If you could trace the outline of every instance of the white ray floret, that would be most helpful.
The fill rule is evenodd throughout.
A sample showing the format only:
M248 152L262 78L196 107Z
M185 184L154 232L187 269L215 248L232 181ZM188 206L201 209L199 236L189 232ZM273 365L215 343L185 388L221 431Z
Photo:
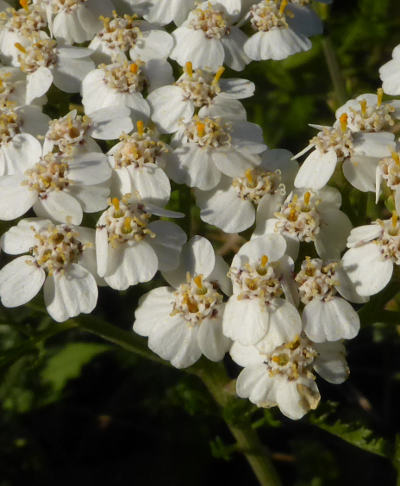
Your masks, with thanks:
M130 108L132 117L135 121L148 119L150 115L150 107L144 96L144 92L150 92L173 81L172 68L167 61L160 59L154 59L146 62L139 59L134 62L124 61L106 65L102 64L87 74L82 83L82 102L85 112L89 114L101 108L122 107Z
M58 88L67 93L72 93L79 92L81 87L81 83L86 74L94 68L94 63L90 58L91 50L77 47L62 47L58 46L55 40L36 35L26 39L23 43L18 43L17 48L19 52L17 59L17 63L22 71L27 74L27 95L26 93L27 105L35 99L45 95L53 83Z
M83 153L86 152L101 152L101 147L92 139L109 140L118 139L124 133L129 133L133 128L133 124L129 115L130 113L129 109L120 106L100 109L87 115L78 115L77 111L73 110L63 117L53 120L49 124L48 129L45 135L44 146L44 154L55 150L63 152Z
M298 52L310 50L312 43L301 31L297 32L290 27L289 21L285 12L288 5L288 0L282 0L278 2L273 0L263 0L250 8L249 16L251 25L256 32L246 42L244 46L244 50L248 57L253 60L281 60ZM291 9L289 13L296 15ZM294 7L295 12L298 10Z
M389 155L394 142L394 134L387 132L358 132L354 133L348 126L348 114L344 111L340 116L339 121L332 127L316 127L321 130L314 138L310 140L310 144L303 151L296 155L296 158L313 149L301 166L295 181L295 188L310 188L316 190L323 188L329 181L335 170L337 163L343 161L343 172L347 180L355 187L364 192L370 191L375 192L375 171L380 158Z
M29 104L27 100L27 77L19 68L10 66L0 66L0 108L13 107L20 107ZM37 98L30 104L35 104L41 107L46 101L46 97Z
M10 63L16 66L19 53L16 45L23 42L33 34L38 33L45 34L44 30L47 26L46 15L42 4L30 5L26 2L19 2L24 4L24 7L17 10L9 8L7 10L0 13L0 56L5 63Z
M279 233L285 237L287 244L287 252L293 259L297 258L300 242L313 242L318 255L325 260L335 260L340 258L340 254L346 245L346 240L352 226L350 221L346 214L339 210L341 203L341 194L336 188L326 187L320 191L304 190L296 190L290 193L278 212L276 212L274 218L263 220L259 219L253 236L257 237L263 234Z
M23 160L13 160L14 168L14 174L0 177L0 220L13 220L25 214L30 208L34 209L36 215L54 220L58 222L69 222L78 225L82 222L83 212L97 212L107 207L107 198L109 194L109 180L111 176L111 170L106 156L101 153L86 153L72 158L61 152L43 154L41 145L37 140L32 138L29 142L29 156Z
M252 96L255 88L252 82L242 79L220 79L225 69L221 66L215 75L207 70L193 70L191 62L187 62L183 74L173 85L163 86L151 92L147 99L152 109L152 119L163 132L171 133L179 129L179 123L189 121L197 108L200 116L217 116L231 118L246 119L246 113L244 108L238 100Z
M221 361L231 345L230 340L222 334L222 318L224 310L223 295L220 290L227 292L229 286L226 276L227 266L221 257L215 255L211 243L203 237L195 236L183 248L179 266L175 271L162 273L173 287L161 287L150 291L142 297L135 314L134 331L143 336L147 336L149 348L163 358L170 361L176 368L184 368L192 365L200 358L202 354L212 361Z
M351 282L345 278L338 262L325 263L319 259L307 257L302 264L300 269L295 278L299 291L300 300L304 305L302 316L303 317L304 331L308 338L317 343L342 339L352 339L359 333L360 321L358 314L347 300L358 303L363 303L366 299L357 294ZM345 300L339 296L337 292L343 293Z
M219 183L222 173L231 177L241 176L246 169L258 166L261 162L260 154L268 148L263 142L262 130L258 125L244 121L222 119L218 117L207 117L203 118L195 115L189 122L182 124L179 130L174 136L171 144L177 161L172 160L166 169L169 176L177 183L184 183L192 187L197 187L202 190L208 190L213 188Z
M237 342L233 344L230 352L233 359L244 368L238 376L236 387L237 394L243 398L247 398L253 403L260 407L268 408L278 406L283 415L294 420L302 418L307 412L316 408L320 400L320 394L315 381L315 371L327 381L334 384L340 384L347 379L349 372L345 357L345 350L342 342L332 342L316 344L304 337L297 337L292 340L285 342L271 350L264 351L263 341L256 346L244 346Z
M93 59L98 63L103 62L107 63L112 62L119 62L127 59L128 52L131 59L140 59L143 61L148 61L152 59L166 59L171 52L174 42L172 36L166 32L142 20L137 20L137 17L128 15L118 16L114 10L112 18L108 17L102 17L103 27L96 35L88 47L94 51Z
M273 217L274 213L279 210L287 195L293 189L293 181L298 169L298 163L291 159L292 155L289 151L281 149L264 151L261 164L255 168L246 170L243 175L232 179L226 176L222 176L221 180L215 188L209 191L195 190L197 205L201 208L200 216L203 221L221 228L225 233L234 233L243 231L251 226L257 218L263 220Z
M194 69L205 68L215 72L224 64L237 71L243 70L250 60L244 52L243 47L247 37L240 29L232 24L233 18L229 16L223 5L214 1L204 2L191 11L186 21L172 33L175 40L175 46L169 56L183 66L187 61L191 61Z
M233 286L233 293L226 305L223 322L223 328L224 334L233 340L245 345L252 345L264 338L273 347L278 346L284 342L295 338L301 331L302 326L300 316L296 308L291 302L295 302L296 297L292 272L292 260L285 255L286 243L283 237L279 235L267 235L253 240L244 244L234 258L229 273ZM285 295L289 300L282 299Z
M397 45L394 49L392 53L392 59L383 65L379 70L380 78L382 81L382 86L383 90L386 94L395 96L400 94L400 45Z
M51 34L57 39L62 39L66 44L80 43L91 40L101 27L101 23L100 16L111 15L114 8L113 3L109 0L34 0L34 3L42 5L45 8Z
M1 247L7 253L14 255L29 253L15 259L3 267L0 271L0 297L3 305L7 307L16 307L26 303L36 296L44 284L44 299L47 311L54 320L61 322L83 313L90 313L96 305L98 293L96 281L96 266L94 245L95 233L92 229L73 226L69 224L55 225L48 220L32 218L22 220L3 235L1 239Z
M129 8L136 13L141 15L148 21L158 25L167 25L173 21L177 25L181 24L186 18L191 9L195 8L196 0L116 0L116 5L121 4L121 8Z
M344 270L347 276L353 284L357 292L362 296L368 296L373 295L381 291L389 282L392 276L394 265L400 265L400 226L396 212L394 212L392 218L388 220L376 220L371 225L367 225L354 228L351 232L347 244L349 250L343 255L342 264Z
M5 107L0 108L0 176L7 175L11 175L19 171L20 165L23 169L32 157L31 148L36 146L38 143L34 136L44 135L47 129L50 118L42 112L40 107L33 105L27 105L14 108L9 105ZM34 152L33 159L37 156Z
M99 218L96 229L96 247L98 267L98 272L110 287L119 290L123 290L140 282L147 282L153 278L158 269L168 271L178 266L181 249L186 240L186 235L180 227L173 223L165 221L149 221L152 214L170 217L182 217L182 214L165 210L137 200L130 194L126 194L121 199L113 198L110 202L110 206Z
M109 162L113 170L112 193L120 197L124 194L131 193L144 202L150 202L159 206L165 206L169 200L171 189L169 180L163 169L164 169L173 155L170 147L160 140L155 129L145 128L143 122L139 121L137 125L137 130L128 135L124 133L120 138L120 142L113 146L108 153Z

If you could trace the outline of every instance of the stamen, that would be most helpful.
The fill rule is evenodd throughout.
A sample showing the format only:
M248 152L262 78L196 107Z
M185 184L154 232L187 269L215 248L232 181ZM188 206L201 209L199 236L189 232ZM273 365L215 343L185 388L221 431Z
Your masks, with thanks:
M283 15L286 8L288 4L288 0L282 0L279 11L280 14Z
M197 122L196 125L197 134L199 137L203 137L205 133L205 124L201 122Z
M130 72L134 74L137 74L138 70L138 65L135 63L131 63L130 66Z
M214 86L217 85L221 77L225 70L226 69L222 66L221 66L216 73L212 82L213 87Z
M261 259L261 267L263 267L263 268L267 265L269 260L268 257L269 256L263 255Z
M359 103L360 103L362 116L364 116L365 118L367 111L367 102L364 98L363 100L360 100Z
M306 206L308 206L310 202L311 194L308 190L304 195L304 202Z
M29 6L28 8L29 2L28 0L19 0L19 3L23 9L27 12L29 11Z
M132 219L131 217L127 217L124 219L123 226L123 232L126 233L130 233L132 231L132 227L131 222L132 224Z
M397 226L398 222L398 215L396 211L393 211L392 216L392 227L394 230Z
M344 132L347 130L347 126L348 116L346 113L343 113L340 117L339 121L340 121L341 130Z
M247 169L245 173L245 176L249 184L250 185L254 185L254 182L253 173L252 169Z
M195 284L196 284L199 289L202 289L203 285L202 280L202 275L199 275L195 277L194 276L193 280Z
M382 103L384 93L382 88L378 88L377 93L377 98L378 96L377 102L377 106L380 107Z
M120 210L120 202L117 197L113 198L111 202L117 212L118 211Z
M392 154L392 158L398 166L399 164L400 166L400 158L398 153L394 151L392 151L391 156Z
M137 131L141 137L144 133L144 125L143 121L139 120L137 123Z
M193 74L192 64L189 60L188 62L186 62L185 66L185 70L189 77L192 78Z
M20 51L20 52L25 53L27 52L25 48L18 42L13 45Z

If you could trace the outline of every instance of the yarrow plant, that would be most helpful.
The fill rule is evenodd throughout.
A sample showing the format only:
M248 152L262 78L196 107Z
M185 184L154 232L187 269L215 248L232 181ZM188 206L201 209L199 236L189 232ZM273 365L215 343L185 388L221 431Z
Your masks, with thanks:
M288 419L298 420L317 407L322 399L317 375L336 386L347 380L346 343L358 339L364 306L398 277L400 261L400 153L397 139L400 101L385 98L385 94L400 95L400 45L393 50L393 58L379 69L383 84L375 93L363 93L336 108L331 126L311 125L317 132L297 156L287 149L267 147L262 127L248 118L244 103L263 87L241 77L230 77L228 68L240 73L251 61L280 61L312 48L312 36L323 34L322 22L308 0L210 0L202 3L191 0L20 0L20 9L0 4L0 183L0 206L2 265L0 272L0 297L3 307L12 308L39 301L42 287L45 308L53 321L62 322L94 312L105 286L122 294L131 310L131 339L140 334L141 354L200 376L220 406L244 398L254 404L245 415L276 407ZM268 457L259 453L251 464L262 484L276 485ZM362 211L353 209L355 198L372 191L376 217L371 222ZM261 445L252 427L230 427L239 442L246 437L259 452ZM131 286L145 284L139 303L129 302ZM221 363L231 357L229 376ZM97 334L108 337L103 327Z

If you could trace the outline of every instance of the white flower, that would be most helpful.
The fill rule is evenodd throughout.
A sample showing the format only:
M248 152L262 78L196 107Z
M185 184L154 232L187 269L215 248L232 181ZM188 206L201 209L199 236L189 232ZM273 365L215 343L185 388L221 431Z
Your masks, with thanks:
M308 411L316 408L320 400L320 394L315 381L315 371L330 383L339 384L347 379L349 372L345 358L345 351L342 342L332 342L316 344L303 337L297 338L286 342L272 350L264 351L262 344L255 346L244 346L234 342L230 352L233 359L244 368L237 379L236 390L238 395L243 398L247 398L258 406L268 408L277 406L284 415L294 420L302 418Z
M361 95L354 99L348 100L344 105L337 109L335 114L336 120L336 125L340 125L340 119L345 112L347 116L346 119L347 128L353 132L371 132L390 131L394 128L395 123L400 117L400 101L395 100L391 100L387 102L383 102L383 91L380 87L375 94L366 93Z
M172 160L166 169L169 176L177 183L184 183L192 187L197 187L202 190L209 190L216 186L221 178L221 173L234 177L242 175L245 170L259 165L261 161L259 155L268 148L263 142L262 132L259 126L245 121L237 120L227 120L209 117L201 118L196 115L189 122L182 124L180 130L173 136L172 145L177 160Z
M379 70L380 77L382 81L382 87L384 92L390 95L400 95L400 44L394 48L392 55L392 60L384 64Z
M12 106L13 107L20 107L28 104L27 97L27 79L25 74L17 67L12 67L0 66L0 107L4 108ZM46 97L36 98L33 103L39 106L41 106L46 103Z
M222 290L229 286L226 278L227 266L221 257L216 256L209 241L201 237L194 237L184 246L179 266L176 271L163 274L172 287L160 287L149 292L142 297L135 314L134 331L143 336L149 336L148 344L150 349L163 358L170 361L176 368L184 368L192 365L200 358L202 354L212 361L220 361L228 350L231 343L222 333L222 317L224 309L223 297L219 280L223 282Z
M62 152L42 154L42 148L39 142L34 139L25 144L29 152L23 160L14 160L9 162L14 163L14 174L0 177L0 220L12 220L24 215L32 206L37 216L49 218L58 222L68 222L79 225L82 220L83 212L97 212L107 207L107 198L109 194L108 183L111 175L111 171L106 156L101 153L88 153L77 156L73 160Z
M308 38L300 32L297 32L290 27L289 22L284 11L288 5L288 0L283 0L276 2L273 0L263 0L252 6L249 13L250 21L253 28L257 32L250 37L244 45L244 51L250 59L257 60L282 60L295 53L309 50L312 44ZM294 17L299 9L295 7L289 11L293 14L293 10L295 10Z
M51 121L47 132L45 136L44 147L44 153L52 152L55 149L62 152L77 152L81 153L102 151L93 138L104 140L111 140L119 138L121 134L131 131L133 127L133 123L129 116L129 109L120 106L100 109L91 113L90 116L84 115L78 115L76 110L73 110L63 117Z
M147 22L140 20L136 20L136 16L124 15L122 18L113 11L113 18L107 17L102 17L103 27L96 35L91 42L89 46L94 52L93 58L97 63L104 62L106 63L127 60L126 54L129 50L130 59L140 59L143 61L148 61L152 59L166 59L171 52L174 42L172 36L166 32L156 28Z
M378 203L380 195L382 180L385 182L387 187L392 191L396 210L400 215L400 152L393 151L391 156L380 159L376 171L376 203Z
M300 33L307 37L315 35L319 35L323 33L323 26L322 22L311 5L311 0L288 0L287 13L286 20L289 25L295 32ZM322 3L330 3L332 1L316 0Z
M128 8L141 15L150 22L160 25L166 25L173 21L177 25L181 24L186 18L191 9L195 6L196 0L116 0L116 4L121 4L121 8Z
M80 43L92 40L93 37L101 27L100 15L111 15L114 8L113 3L109 0L34 0L35 3L44 5L49 23L49 28L52 35L57 39L63 39L67 44Z
M19 53L17 46L21 43L24 43L26 39L34 33L44 33L43 29L47 28L46 16L41 4L35 5L29 5L26 3L25 7L18 10L8 8L5 12L1 12L0 17L0 55L5 63L9 63L16 64Z
M7 307L17 307L30 301L40 290L44 283L44 300L48 312L53 319L59 322L64 321L81 313L90 313L96 305L98 293L95 276L96 268L94 245L95 230L82 227L75 227L71 225L55 225L48 220L33 218L22 220L4 234L1 239L1 247L6 252L14 255L30 253L15 259L0 270L0 296L3 305Z
M273 217L274 213L279 210L288 192L292 189L294 177L298 169L297 161L291 160L292 154L286 150L276 149L263 152L261 164L255 168L246 170L243 175L232 179L224 176L216 187L209 191L195 190L196 201L201 210L200 216L203 221L221 228L225 233L234 233L243 231L251 226L254 222L257 214L257 218L263 220Z
M300 242L313 242L318 255L325 260L340 258L340 254L346 245L346 240L352 226L350 221L346 214L339 210L341 203L341 194L336 188L326 187L320 191L300 190L293 191L286 199L279 212L275 213L275 217L264 221L258 220L253 236L257 237L263 234L277 233L284 236L288 245L287 252L295 261L298 254Z
M379 292L387 285L391 278L393 271L393 265L400 265L400 226L396 213L395 212L390 220L378 220L369 225L357 227L352 230L348 239L347 245L350 249L343 255L342 264L344 270L347 276L355 287L357 293L363 296L368 296L373 295Z
M9 175L14 174L18 166L25 167L25 159L30 157L30 145L35 145L38 140L27 134L36 135L44 135L48 127L49 117L42 112L40 107L32 105L26 105L21 107L13 108L9 106L0 108L0 175Z
M101 215L97 224L96 235L96 245L98 272L110 287L119 290L123 290L140 282L147 282L153 278L158 269L167 271L177 267L181 248L186 240L186 235L180 227L173 223L165 221L148 222L152 214L170 217L181 217L182 214L165 210L143 203L132 198L130 194L125 194L121 200L113 198L108 209Z
M107 65L101 65L96 69L88 73L82 83L82 103L85 107L85 111L89 114L101 108L108 108L112 107L123 106L131 109L132 116L135 121L148 119L150 115L150 107L142 94L145 90L150 91L173 81L172 69L170 65L167 61L160 59L154 59L147 62L139 60L132 62L124 62Z
M81 81L90 70L94 68L94 63L89 57L92 52L88 49L73 47L59 47L55 40L40 36L31 36L17 46L19 52L18 59L18 64L23 72L27 74L27 104L47 93L53 83L58 88L67 93L72 93L79 92L81 87Z
M383 132L374 133L364 132L353 132L347 125L348 117L347 113L343 112L338 122L332 127L325 127L315 126L321 130L303 151L296 155L297 158L310 150L315 148L302 164L295 180L295 188L308 188L319 190L327 184L334 172L338 162L343 161L343 172L346 178L353 186L362 191L370 191L375 192L375 173L379 158L390 155L390 148L393 144L394 138L393 133Z
M243 70L249 60L242 49L247 37L238 27L231 25L233 19L229 17L224 7L214 1L204 2L191 11L186 21L172 33L176 44L169 56L183 66L187 61L191 61L194 69L205 68L215 72L224 64L237 71Z
M155 130L145 128L143 122L139 121L137 125L137 131L129 135L123 134L120 138L120 142L114 145L108 153L110 165L113 169L112 193L120 197L124 194L131 193L138 199L145 202L150 202L159 206L165 206L169 200L171 189L169 180L163 169L171 156L171 148L160 140Z
M152 119L162 131L169 133L179 130L179 122L188 122L194 114L195 109L199 109L199 116L217 116L228 118L246 119L246 111L238 99L246 98L253 95L255 87L252 82L242 79L220 79L224 71L224 67L220 67L215 75L209 71L197 69L193 71L191 62L187 62L183 74L173 85L163 86L151 92L147 99L152 109Z
M278 235L267 235L253 240L244 244L234 258L229 273L233 283L233 293L226 305L223 321L223 331L226 336L245 345L255 344L265 337L272 346L277 346L288 340L294 339L301 331L302 326L300 315L292 303L281 298L284 294L293 303L296 296L293 292L294 282L292 276L292 260L285 255L286 245L284 238Z
M336 341L340 339L352 339L358 334L360 326L360 318L350 303L335 294L342 293L346 299L356 303L362 303L367 300L357 294L352 284L343 277L343 272L337 261L324 264L322 260L306 257L301 266L300 270L295 279L299 289L300 300L305 306L303 312L304 331L308 338L315 342Z

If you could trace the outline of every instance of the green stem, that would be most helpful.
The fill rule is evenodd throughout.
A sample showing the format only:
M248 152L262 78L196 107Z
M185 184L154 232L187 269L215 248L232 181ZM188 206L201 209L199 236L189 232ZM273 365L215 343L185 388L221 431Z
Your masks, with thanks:
M240 424L231 424L226 421L228 427L235 439L239 450L243 453L257 478L261 486L281 486L280 480L271 461L268 451L262 444L255 430L253 430L250 423ZM125 331L90 316L86 316L79 319L80 328L120 346L128 351L136 353L140 356L165 365L170 364L150 352L140 339L132 333ZM201 359L198 363L184 371L198 376L203 382L222 410L231 400L237 400L232 386L233 382L228 376L223 363L213 363Z
M347 100L347 95L344 77L343 77L335 51L331 40L328 36L324 36L322 40L322 45L325 58L334 89L336 100L337 106L343 105Z
M236 441L238 450L244 455L258 480L261 486L281 486L281 481L270 458L270 454L266 447L261 443L257 433L251 426L249 422L231 424L227 421L225 422ZM222 409L232 400L237 400L234 393L234 382L229 377L223 364L212 364L209 362L204 362L203 366L195 372L202 380L215 400Z

